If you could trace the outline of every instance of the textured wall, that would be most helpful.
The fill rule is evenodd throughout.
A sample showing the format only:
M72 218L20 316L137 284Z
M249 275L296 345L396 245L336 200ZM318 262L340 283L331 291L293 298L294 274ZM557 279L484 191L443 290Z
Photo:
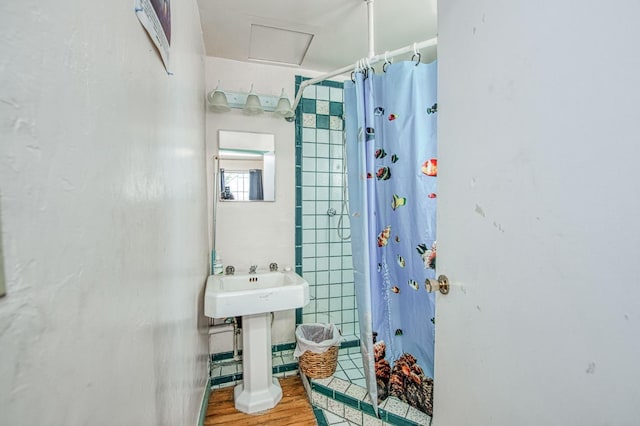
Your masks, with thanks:
M4 252L8 295L0 300L0 422L9 425L101 425L195 425L206 378L206 337L198 333L202 291L208 268L205 177L203 45L196 0L172 2L172 50L173 76L168 76L150 40L133 13L133 2L78 2L67 0L48 2L31 0L3 2L0 9L0 182Z
M478 425L509 426L568 425L637 425L639 416L640 300L638 248L640 237L640 181L637 177L639 148L640 58L638 54L640 3L636 1L598 2L549 1L529 2L462 0L439 3L438 172L438 273L447 274L453 283L450 295L437 297L434 426Z

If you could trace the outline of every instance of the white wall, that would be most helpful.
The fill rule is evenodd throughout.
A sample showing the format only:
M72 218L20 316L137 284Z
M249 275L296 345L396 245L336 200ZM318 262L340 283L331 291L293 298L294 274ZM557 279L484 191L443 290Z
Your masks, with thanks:
M235 266L237 272L247 273L250 265L257 264L261 270L268 269L269 263L276 262L282 267L295 267L295 123L290 123L267 112L258 116L246 116L238 108L223 114L206 111L208 187L209 206L213 206L213 158L218 148L218 130L230 130L275 134L276 169L275 202L259 202L245 203L223 202L217 204L216 249L221 256L224 264ZM207 93L215 88L219 79L221 89L229 91L248 92L253 82L256 93L278 96L284 87L292 103L295 95L295 75L315 77L317 72L295 68L234 61L215 57L207 57L205 61ZM273 344L294 341L295 311L277 312L272 333ZM212 337L211 351L218 352L230 350L231 338L224 334ZM211 230L213 213L210 209L209 224Z
M208 271L205 176L203 44L196 0L172 2L172 59L174 75L168 77L152 43L135 16L132 2L4 1L0 7L0 177L4 253L8 292L0 302L0 423L10 425L195 425L207 376L206 337L198 332L203 285Z
M639 417L640 349L640 248L640 182L638 178L640 81L640 59L638 53L640 3L634 1L598 2L551 1L527 2L463 0L439 3L439 176L438 269L455 283L450 295L438 298L434 426L483 425L637 425Z

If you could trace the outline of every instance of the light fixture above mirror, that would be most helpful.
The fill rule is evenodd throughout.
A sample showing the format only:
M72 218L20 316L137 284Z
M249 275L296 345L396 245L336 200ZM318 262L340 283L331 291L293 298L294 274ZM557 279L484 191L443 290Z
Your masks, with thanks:
M219 80L215 90L211 92L207 95L207 99L210 105L212 111L220 113L230 111L230 108L225 92L220 89L220 83Z
M273 112L274 117L283 118L288 121L292 121L295 115L288 97L282 88L280 96L259 94L255 92L252 84L249 93L240 92L222 91L219 82L217 88L207 94L207 99L211 112L222 113L227 112L233 109L242 109L245 114L250 115L257 115L266 112Z

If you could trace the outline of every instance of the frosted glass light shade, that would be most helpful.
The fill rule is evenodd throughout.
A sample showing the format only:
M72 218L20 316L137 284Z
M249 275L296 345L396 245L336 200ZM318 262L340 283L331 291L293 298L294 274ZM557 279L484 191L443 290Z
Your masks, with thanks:
M283 90L281 96L278 101L276 108L274 111L274 115L281 117L293 116L293 113L290 102Z
M224 92L220 90L216 90L213 92L208 94L208 100L212 110L215 112L227 112L231 109L228 103L227 98Z
M259 98L256 94L252 92L247 97L245 105L243 109L244 113L248 115L255 115L263 113L264 111Z

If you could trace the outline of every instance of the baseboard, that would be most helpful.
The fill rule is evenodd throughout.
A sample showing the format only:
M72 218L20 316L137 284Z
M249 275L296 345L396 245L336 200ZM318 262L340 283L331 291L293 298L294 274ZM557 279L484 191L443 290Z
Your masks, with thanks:
M218 353L210 354L210 358L211 362L225 360L233 358L233 352L229 351L230 352L222 352ZM293 350L296 346L296 342L292 342L288 343L284 343L280 344L272 345L272 352L278 352L286 350ZM360 339L352 339L354 340L343 341L340 346L341 348L360 347ZM238 355L242 355L242 349L238 349Z
M197 426L203 426L205 420L208 407L209 400L211 392L211 385L210 380L207 380L204 390L202 400L199 418Z

